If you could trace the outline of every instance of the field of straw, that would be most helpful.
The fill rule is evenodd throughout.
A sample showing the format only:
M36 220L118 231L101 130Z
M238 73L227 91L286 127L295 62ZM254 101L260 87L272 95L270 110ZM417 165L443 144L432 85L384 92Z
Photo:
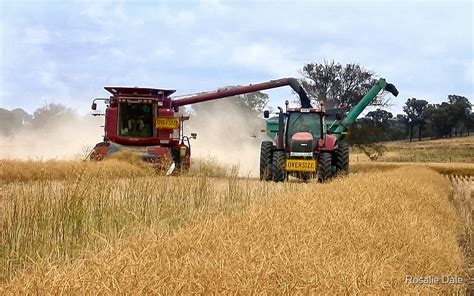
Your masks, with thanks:
M225 177L217 178L198 172L190 176L168 177L154 175L148 169L118 160L112 162L69 164L73 168L67 169L56 163L58 169L41 173L35 171L40 164L31 165L28 175L18 162L1 162L0 234L2 243L0 250L0 294L23 293L55 294L186 293L321 293L408 294L463 293L468 286L469 252L472 248L472 188L469 180L458 178L453 181L431 169L416 166L370 170L359 169L357 173L325 184L292 182L276 184L238 177L234 169ZM416 278L456 279L458 284L411 284L406 281L409 276Z
M415 140L411 143L406 140L402 141L382 142L378 144L383 148L384 153L378 159L378 161L387 162L420 162L424 163L428 162L443 163L474 163L474 135L469 136L457 137L445 139L430 140L426 139L419 141ZM363 162L370 160L361 150L356 148L351 150L351 161L356 162L362 161Z

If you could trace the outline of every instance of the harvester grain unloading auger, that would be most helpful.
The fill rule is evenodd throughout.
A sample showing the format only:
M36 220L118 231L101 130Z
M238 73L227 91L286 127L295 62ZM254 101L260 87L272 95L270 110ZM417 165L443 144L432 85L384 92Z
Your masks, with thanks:
M143 88L133 87L104 87L111 94L109 98L97 98L93 100L92 109L96 110L97 106L96 101L100 100L106 102L106 109L104 114L92 114L96 115L105 115L104 136L103 141L94 146L89 159L100 160L119 151L128 150L138 155L143 159L170 173L176 168L180 171L188 171L190 164L191 149L190 140L197 137L196 133L189 136L184 135L183 124L190 117L178 115L179 107L268 89L290 86L299 96L303 107L312 108L309 97L295 78L284 78L260 83L219 89L214 91L185 96L178 99L169 96L176 91L172 89Z
M373 101L380 91L385 90L397 97L398 91L393 84L387 83L382 77L377 82L354 108L343 116L339 113L335 120L326 120L327 113L322 107L318 109L310 107L289 108L284 112L281 107L277 118L267 119L267 133L274 141L265 141L261 143L260 158L260 180L272 180L278 182L286 180L291 175L306 180L317 176L320 182L324 182L337 174L346 175L349 170L349 146L344 141L347 131L364 109ZM269 112L264 112L265 119L269 117Z

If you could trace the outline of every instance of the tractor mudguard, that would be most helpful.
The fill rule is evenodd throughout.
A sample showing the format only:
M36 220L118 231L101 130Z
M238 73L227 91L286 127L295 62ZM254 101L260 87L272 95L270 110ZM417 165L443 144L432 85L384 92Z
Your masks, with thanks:
M337 137L333 135L325 135L322 141L321 150L332 151L334 151L337 141Z

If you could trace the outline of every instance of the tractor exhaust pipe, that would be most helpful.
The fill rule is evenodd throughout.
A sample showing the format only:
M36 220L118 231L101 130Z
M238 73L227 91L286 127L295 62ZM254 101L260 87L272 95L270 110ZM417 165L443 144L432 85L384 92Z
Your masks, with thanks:
M279 120L278 137L278 142L277 149L281 150L282 149L284 148L284 143L283 145L284 137L284 124L285 116L281 107L278 107L279 111L280 111L278 115Z

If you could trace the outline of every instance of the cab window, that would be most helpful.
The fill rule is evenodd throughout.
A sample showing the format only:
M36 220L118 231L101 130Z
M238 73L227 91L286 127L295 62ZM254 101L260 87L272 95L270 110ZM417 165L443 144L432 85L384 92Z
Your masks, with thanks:
M321 131L320 114L316 113L290 113L289 115L287 129L287 133L289 140L296 132L310 132L315 139L321 137Z
M153 137L153 105L146 103L133 103L125 102L119 104L119 136L138 137Z

